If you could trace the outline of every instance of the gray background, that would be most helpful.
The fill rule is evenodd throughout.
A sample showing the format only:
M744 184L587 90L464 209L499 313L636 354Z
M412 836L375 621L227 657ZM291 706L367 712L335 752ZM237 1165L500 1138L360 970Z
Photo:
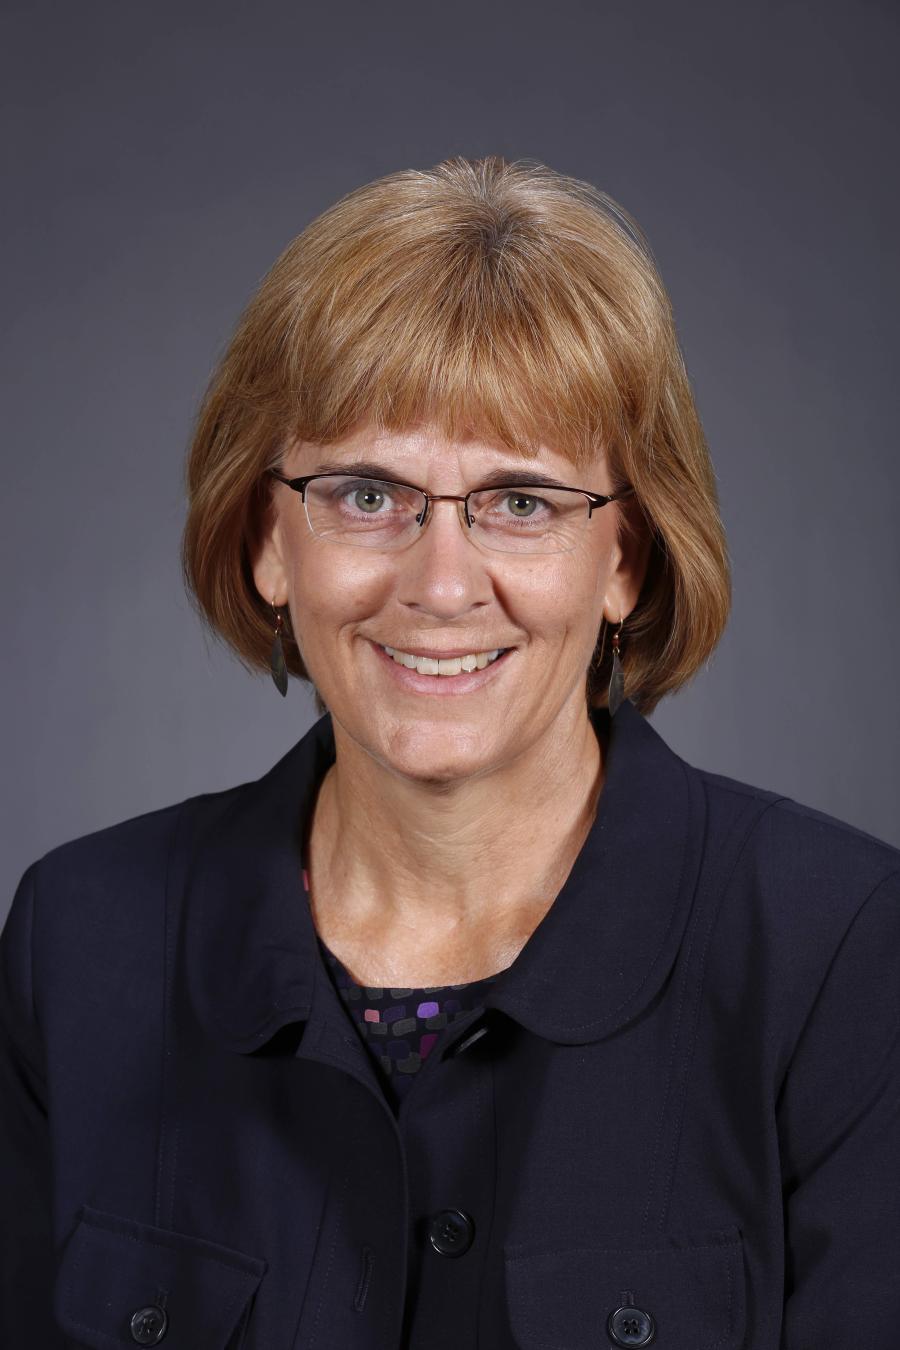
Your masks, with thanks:
M605 188L642 222L672 296L685 355L714 458L735 572L734 616L711 663L683 693L660 704L652 723L691 762L789 794L900 845L900 732L895 703L898 653L897 256L897 12L894 4L553 4L109 4L26 4L4 9L4 181L11 204L4 229L3 678L4 762L1 916L24 867L54 844L147 810L259 775L300 736L315 716L311 698L296 681L283 702L266 675L254 679L202 632L182 592L178 566L184 456L197 399L239 313L271 261L310 219L351 187L401 167L425 167L452 153L535 157Z

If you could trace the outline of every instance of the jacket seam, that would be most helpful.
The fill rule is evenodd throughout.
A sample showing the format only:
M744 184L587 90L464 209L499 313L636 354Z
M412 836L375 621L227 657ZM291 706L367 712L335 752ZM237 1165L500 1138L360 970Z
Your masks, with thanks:
M713 1250L725 1253L742 1244L742 1236L736 1235L719 1241L694 1243L682 1246L652 1245L635 1244L618 1246L597 1246L582 1244L572 1247L566 1245L561 1247L555 1246L549 1251L527 1252L519 1255L514 1247L506 1248L505 1261L520 1263L531 1261L546 1261L549 1255L554 1260L558 1255L595 1254L663 1254L670 1256L691 1258L696 1251Z
M780 1097L789 1077L797 1056L838 958L843 949L852 929L863 910L879 890L890 882L900 879L900 868L879 878L866 893L843 930L827 963L825 969L797 1035L780 1083L777 1096Z
M700 849L700 859L695 876L691 905L682 942L686 941L685 972L674 1013L674 1026L665 1074L665 1088L654 1133L650 1156L648 1182L641 1226L642 1232L649 1224L654 1202L654 1196L658 1191L657 1178L659 1174L661 1156L664 1148L663 1132L676 1069L676 1060L685 1001L687 997L687 977L690 971L690 961L695 939L695 932L698 916L696 908L698 895L702 884L703 862L706 855L709 832L709 801L704 785L701 797L703 816ZM679 882L679 888L683 883L683 870ZM685 777L690 781L685 767ZM685 859L688 853L685 845Z
M164 1214L170 1225L173 1215L179 1135L177 1117L172 1130L172 1147L168 1191L171 1201L166 1199L166 1150L170 1131L168 1111L168 1094L170 1077L174 1071L176 1048L173 1032L174 980L174 963L172 951L177 925L170 923L173 864L184 818L186 802L182 802L176 812L167 851L163 890L163 988L161 1004L161 1035L159 1125L154 1203L155 1222L158 1227L165 1227Z
M756 801L765 802L769 797L768 806L773 806L780 802L795 800L787 794L783 794L771 789L762 788L752 784L743 784L736 780L729 780L727 776L718 774L713 771L690 765L689 767L702 779L707 796L711 790L726 793L743 798L751 798Z
M43 1045L43 1031L38 1016L35 989L35 947L34 934L36 922L37 896L37 877L40 861L36 861L33 867L30 888L30 898L28 932L28 956L30 1017L36 1032L39 1044Z
M713 781L725 776L703 769L695 770L704 781L706 789L729 794L734 796L762 801L769 797L774 797L769 805L793 808L806 819L821 823L826 823L833 829L857 839L861 838L879 846L896 857L900 855L899 847L851 822L830 814L827 810L799 800L787 793L778 793L773 790L755 787L751 784L743 785L737 780L730 782Z
M698 971L695 983L693 1016L688 1043L681 1062L681 1086L676 1088L680 1095L668 1151L660 1210L661 1222L668 1214L678 1166L686 1103L688 1096L696 1050L697 1024L702 1008L709 949L721 914L722 906L742 857L765 817L783 798L779 797L766 803L755 815L736 849L726 876L716 894L711 897L714 908L698 959ZM674 1060L682 1014L682 1007L690 992L687 977L696 939L695 927L691 925L687 955L685 983L677 1015L671 1064L667 1074L666 1101L671 1088L675 1067ZM654 1149L654 1158L658 1159L665 1146L661 1137L667 1109L664 1100L658 1127L659 1136ZM708 795L704 786L706 815L704 830L704 854L708 837L710 806ZM645 1225L650 1219L651 1190L648 1195L644 1218Z
M40 1081L41 1091L40 1102L45 1117L49 1117L48 1082L48 1059L44 1032L39 1015L36 988L36 947L35 932L37 924L38 876L42 859L38 859L32 865L29 885L30 899L27 932L28 949L27 962L29 987L27 1012L30 1024L28 1030L34 1046L25 1052Z
M796 1039L775 1095L774 1110L777 1118L781 1110L784 1092L793 1072L796 1061L837 962L862 912L882 888L900 880L900 868L883 875L867 892L842 932L828 961ZM842 1116L837 1116L827 1127L820 1129L812 1146L807 1149L808 1156L814 1156L823 1143L840 1123Z

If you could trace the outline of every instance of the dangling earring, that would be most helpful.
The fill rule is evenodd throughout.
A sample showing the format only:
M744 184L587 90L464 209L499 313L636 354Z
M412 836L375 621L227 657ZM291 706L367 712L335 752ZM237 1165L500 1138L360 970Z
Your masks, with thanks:
M624 680L620 655L620 636L624 621L620 618L618 629L612 636L612 659L611 674L608 693L608 707L610 716L614 716L624 697Z
M278 690L282 696L286 696L288 685L288 674L285 662L282 639L283 621L282 614L278 611L273 598L272 607L275 614L275 635L271 653L271 671L273 680Z

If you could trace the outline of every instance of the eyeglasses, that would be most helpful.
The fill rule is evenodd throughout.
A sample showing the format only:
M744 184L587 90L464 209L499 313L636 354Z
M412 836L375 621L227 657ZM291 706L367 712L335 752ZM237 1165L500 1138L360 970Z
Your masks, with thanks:
M462 505L461 518L473 542L492 550L516 553L556 553L574 550L585 533L594 510L635 493L630 486L608 496L577 488L508 484L472 490L464 496L434 495L405 482L332 472L290 478L272 467L267 472L302 496L310 529L317 536L337 543L387 550L403 549L419 537L427 522L430 502L452 501Z

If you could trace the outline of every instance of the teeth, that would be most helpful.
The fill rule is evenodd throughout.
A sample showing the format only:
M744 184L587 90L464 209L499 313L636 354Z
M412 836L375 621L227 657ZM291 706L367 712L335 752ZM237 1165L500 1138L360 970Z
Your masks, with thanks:
M398 663L421 674L432 675L457 675L464 671L468 672L477 669L482 669L497 659L503 649L494 649L493 651L468 654L464 656L450 659L439 659L424 657L417 657L383 645L384 650Z

